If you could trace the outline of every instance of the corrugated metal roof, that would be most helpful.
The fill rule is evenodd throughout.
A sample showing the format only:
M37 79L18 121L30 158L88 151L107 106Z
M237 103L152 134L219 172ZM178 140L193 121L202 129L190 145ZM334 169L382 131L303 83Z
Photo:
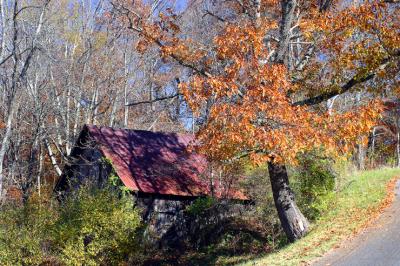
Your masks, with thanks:
M211 191L210 182L206 182L206 175L208 163L204 156L188 151L188 146L194 139L193 135L189 134L185 134L154 132L140 130L120 129L116 129L108 127L99 127L92 125L85 126L91 137L105 156L112 161L113 166L117 174L125 185L131 190L147 193L182 196L191 196L210 195ZM214 182L213 189L214 196L241 199L248 199L239 191L235 190L227 191L220 186L217 182Z

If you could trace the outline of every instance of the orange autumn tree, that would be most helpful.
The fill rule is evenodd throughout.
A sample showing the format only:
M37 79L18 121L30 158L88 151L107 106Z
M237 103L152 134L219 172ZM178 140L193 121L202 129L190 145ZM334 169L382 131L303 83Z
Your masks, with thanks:
M205 121L197 134L201 144L199 151L205 154L212 160L223 161L247 157L255 164L267 164L275 203L282 226L289 240L293 241L308 233L308 222L295 203L294 195L290 188L285 164L295 163L296 154L322 146L326 152L335 155L349 150L363 134L367 134L380 114L381 106L374 94L395 85L397 81L399 53L397 4L379 1L366 1L358 5L347 6L345 1L319 1L270 0L266 1L242 1L240 6L233 4L224 7L236 13L232 20L218 19L224 22L223 30L219 31L212 44L205 47L181 33L175 14L161 14L157 23L150 23L143 17L145 8L138 9L128 3L114 4L114 9L119 15L119 22L142 37L138 45L139 49L147 49L153 45L159 46L160 57L192 70L192 74L180 87L193 112ZM370 99L366 104L338 112L329 112L319 104L336 96L352 90L369 90ZM308 44L295 52L292 48L295 39L295 44ZM321 72L329 73L321 80Z

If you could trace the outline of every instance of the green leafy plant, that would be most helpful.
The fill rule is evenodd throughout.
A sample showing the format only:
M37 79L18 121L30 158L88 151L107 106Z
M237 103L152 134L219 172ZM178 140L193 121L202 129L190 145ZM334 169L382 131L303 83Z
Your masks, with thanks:
M96 189L84 187L70 196L61 203L51 198L39 197L35 195L28 200L25 204L4 206L0 212L0 265L102 265L115 265L134 259L135 263L141 258L140 249L138 244L139 236L137 232L140 226L140 216L138 211L134 208L131 200L127 197L123 198L120 194L108 189Z
M187 213L188 213L191 215L199 215L203 213L205 211L210 208L216 203L216 199L212 197L207 196L205 197L200 197L193 201L193 203L186 208Z
M58 217L57 212L57 202L50 199L41 198L35 194L23 205L16 205L12 204L3 206L0 212L0 265L42 265L47 259L51 257L52 251L51 247L52 237L49 233L54 225Z
M121 192L121 196L124 197L125 197L130 194L130 189L126 187L117 174L111 160L107 158L103 157L102 159L101 157L102 163L106 166L104 167L109 167L111 170L108 179L108 184L111 188L112 189L117 189L120 194Z
M299 155L299 165L295 170L294 174L295 186L294 186L298 193L298 200L306 216L310 219L315 220L324 212L328 209L334 196L336 174L333 167L333 162L329 157L320 156L320 151L314 151Z
M56 243L60 253L61 260L68 265L74 265L83 261L85 265L114 264L123 261L133 252L137 251L136 240L136 230L140 224L140 217L138 211L134 210L131 201L127 198L122 198L112 191L106 190L89 190L82 188L73 196L66 201L60 211L60 218L54 228L56 232Z

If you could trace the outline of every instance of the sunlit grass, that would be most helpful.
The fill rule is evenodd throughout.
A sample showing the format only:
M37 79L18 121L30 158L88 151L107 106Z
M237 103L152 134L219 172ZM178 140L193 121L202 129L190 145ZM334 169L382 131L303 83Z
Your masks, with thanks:
M242 261L240 265L304 265L319 257L338 244L341 240L352 236L361 229L367 225L371 218L377 215L387 194L386 186L389 180L396 176L400 176L400 169L385 168L383 169L360 172L344 177L341 181L342 185L331 204L331 208L317 221L312 225L311 232L301 240L287 246L278 251L256 259L251 259L244 257L221 258L217 260L217 264L224 265L231 265Z

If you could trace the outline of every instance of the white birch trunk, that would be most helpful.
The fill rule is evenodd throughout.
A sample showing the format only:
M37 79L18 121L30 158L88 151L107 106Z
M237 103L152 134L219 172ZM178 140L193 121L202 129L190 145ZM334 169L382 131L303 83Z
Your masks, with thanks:
M46 139L45 137L44 142L45 145L52 164L58 176L61 176L62 174L61 168L59 166L55 157L55 155L53 151L47 138Z
M66 139L65 144L66 153L69 154L70 154L71 149L69 144L70 140L70 134L69 136L70 126L70 117L71 99L70 101L71 95L71 89L72 88L68 87L67 96L67 100L65 124L65 135Z
M124 60L125 70L124 68L125 75L124 94L124 127L127 128L128 128L129 110L127 105L128 103L128 67L127 52L125 52L124 55Z
M38 194L40 197L41 193L41 179L43 167L43 163L44 159L42 147L40 145L39 158L39 165L37 179L37 186Z
M4 160L6 152L8 148L9 140L11 136L12 131L12 127L14 112L14 110L11 105L7 119L6 128L5 133L2 140L0 151L0 200L1 200L3 196L3 192L4 172Z
M1 48L0 57L0 61L2 61L5 55L6 47L5 33L6 31L6 11L5 2L4 0L0 0L1 10L1 25L2 29L1 34Z

